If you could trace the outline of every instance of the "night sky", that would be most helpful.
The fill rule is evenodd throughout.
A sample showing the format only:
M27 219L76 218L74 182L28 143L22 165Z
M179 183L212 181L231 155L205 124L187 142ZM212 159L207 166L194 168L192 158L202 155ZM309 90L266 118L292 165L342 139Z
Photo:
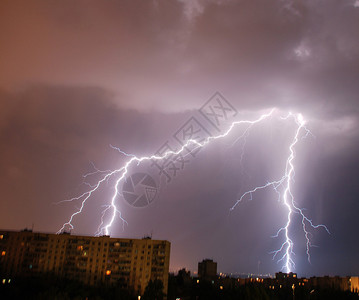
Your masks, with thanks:
M257 0L227 1L223 0L103 1L2 0L0 4L0 228L15 230L34 227L34 231L55 233L81 205L81 201L55 203L81 195L89 189L104 173L82 177L96 170L113 170L121 167L130 158L113 149L110 145L137 156L154 154L166 143L177 146L175 136L188 120L195 120L211 135L221 133L199 111L215 93L219 92L233 108L231 120L254 119L276 107L274 117L254 126L247 132L240 125L225 138L213 142L193 156L187 154L188 161L176 175L168 179L149 163L131 167L128 174L149 173L156 182L158 193L153 202L143 207L134 207L125 200L120 191L115 201L127 224L117 218L109 231L112 237L141 238L149 234L155 239L166 239L172 242L170 271L175 271L183 267L196 271L198 261L209 257L218 262L218 272L273 273L281 270L283 263L272 259L270 252L280 247L282 237L272 238L286 220L285 208L273 189L266 189L241 202L234 210L229 210L244 192L282 176L295 128L293 119L279 119L289 112L302 113L312 134L300 140L296 148L295 179L292 188L296 203L315 224L326 224L331 234L320 228L312 231L311 264L307 260L299 215L294 216L290 231L294 244L296 271L300 276L323 275L359 275L359 241L357 231L359 227L359 158L359 0ZM114 179L109 179L88 201L82 213L74 218L72 234L94 235L101 221L101 211L110 203L114 188Z

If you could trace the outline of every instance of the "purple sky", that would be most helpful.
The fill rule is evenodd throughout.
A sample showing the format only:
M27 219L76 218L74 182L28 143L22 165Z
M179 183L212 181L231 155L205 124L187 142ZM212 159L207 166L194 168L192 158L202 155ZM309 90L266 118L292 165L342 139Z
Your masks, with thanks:
M34 225L35 231L56 232L79 206L80 202L53 204L84 193L89 187L83 183L83 175L94 170L91 161L101 170L120 168L128 158L110 148L110 144L137 155L152 155L167 141L173 142L173 136L190 117L195 117L212 134L216 133L214 127L202 118L198 110L217 90L238 110L237 119L255 118L275 106L279 115L289 111L303 114L313 135L301 141L296 150L296 175L293 190L296 202L316 224L325 223L332 235L321 229L313 231L312 264L307 263L303 236L296 217L291 230L295 247L296 272L300 275L359 275L359 243L355 233L358 227L359 193L358 177L359 163L358 101L359 93L359 0L324 1L310 0L187 1L183 0L143 1L35 1L4 0L0 4L0 152L1 177L0 228L17 230ZM280 270L282 264L272 260L270 252L278 248L281 240L271 238L285 221L283 206L272 189L254 195L253 201L245 201L230 212L230 208L244 192L278 177L283 173L294 122L283 122L276 118L254 127L246 139L236 140L243 132L243 128L201 150L168 185L163 177L153 176L161 186L159 195L152 204L143 208L133 208L120 195L116 202L128 224L124 226L118 218L111 231L111 236L140 238L151 233L155 239L166 239L172 242L171 271L183 267L196 270L197 262L205 258L213 258L222 272L257 272L272 273ZM75 219L73 233L93 235L99 225L101 206L109 203L113 190L111 179L88 203L83 214ZM141 171L149 172L149 165L131 169L131 174Z

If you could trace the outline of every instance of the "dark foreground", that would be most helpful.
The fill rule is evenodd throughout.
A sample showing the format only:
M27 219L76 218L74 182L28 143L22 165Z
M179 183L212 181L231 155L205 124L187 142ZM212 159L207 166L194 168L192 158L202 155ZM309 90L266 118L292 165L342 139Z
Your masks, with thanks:
M179 298L182 300L205 300L218 299L229 300L236 299L255 300L259 299L274 300L294 300L343 299L359 299L358 294L347 291L342 291L333 289L311 290L297 287L294 292L291 288L284 288L276 290L269 289L260 284L249 284L234 288L221 288L208 282L197 283L196 281L185 284L177 276L170 276L169 283L168 300L174 300ZM132 291L122 290L118 288L103 285L94 287L88 286L76 281L56 278L49 276L44 276L36 278L15 279L8 283L0 283L0 299L41 299L64 300L70 299L97 300L113 299L130 300L138 300L138 295L135 295ZM163 286L161 282L150 282L141 300L161 300L165 297L161 291Z

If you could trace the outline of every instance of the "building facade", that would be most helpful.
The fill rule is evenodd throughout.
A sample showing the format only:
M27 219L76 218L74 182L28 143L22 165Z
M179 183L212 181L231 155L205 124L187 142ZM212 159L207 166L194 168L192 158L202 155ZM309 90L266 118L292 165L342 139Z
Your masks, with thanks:
M31 276L43 273L50 273L60 277L64 277L79 280L85 284L94 285L102 283L118 286L125 289L130 289L141 295L150 280L162 280L164 287L164 292L167 294L170 251L170 242L148 238L140 239L133 239L111 238L107 236L95 237L71 235L67 233L59 234L34 233L28 229L20 232L10 231L0 231L0 267L1 281L21 276Z
M202 279L209 280L214 280L217 276L217 263L210 259L204 259L203 261L198 263L198 277Z

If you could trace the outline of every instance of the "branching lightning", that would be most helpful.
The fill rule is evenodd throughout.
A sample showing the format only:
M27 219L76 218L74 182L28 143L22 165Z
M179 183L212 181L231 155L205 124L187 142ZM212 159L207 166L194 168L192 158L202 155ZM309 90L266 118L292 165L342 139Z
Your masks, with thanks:
M254 120L234 121L224 133L214 136L210 136L201 142L191 139L187 140L185 144L177 151L168 151L161 155L144 156L140 157L127 153L116 147L109 145L115 150L129 158L125 164L119 169L102 171L98 169L93 165L95 172L84 175L85 178L91 175L98 174L102 176L94 185L89 185L90 189L79 196L66 200L61 201L58 203L77 201L81 201L80 207L70 217L67 222L63 224L58 233L74 228L73 221L76 216L82 213L86 203L104 182L114 179L113 191L110 204L105 206L101 214L100 224L95 235L109 235L113 224L118 215L124 226L127 223L117 206L116 200L119 193L119 189L120 185L125 179L130 167L135 164L139 165L143 162L153 160L162 160L167 158L172 155L177 155L183 153L190 145L195 149L204 147L212 141L226 137L236 127L242 125L246 126L244 132L236 141L240 138L246 138L251 127L258 123L273 116L274 109ZM290 236L290 228L293 214L299 214L301 218L302 227L306 241L306 251L309 262L310 260L310 250L311 244L309 228L323 228L329 233L328 228L324 225L314 225L310 219L306 217L302 209L295 204L292 188L295 172L294 164L295 154L295 147L301 138L307 136L311 132L305 127L305 122L301 114L295 115L291 113L281 119L294 118L297 127L292 141L288 149L289 155L286 161L284 173L281 178L253 188L242 195L230 209L231 211L242 201L246 198L252 200L254 192L271 187L277 192L278 198L287 209L287 220L284 226L278 230L276 237L284 234L284 241L280 248L273 252L273 259L278 256L278 262L283 261L285 271L289 272L296 267L292 258L293 250L293 242ZM107 221L104 220L108 214L109 216ZM280 188L285 190L281 193Z
M291 188L294 181L295 169L294 165L295 153L295 147L301 138L308 136L311 132L305 127L306 122L301 114L296 115L289 114L281 119L288 119L289 117L293 117L297 126L293 140L289 147L289 155L286 161L284 175L278 180L266 183L265 185L255 187L251 190L244 193L231 209L232 211L245 197L249 196L249 200L253 200L253 193L259 190L271 187L278 193L280 199L282 198L283 203L287 209L287 221L284 227L280 228L275 236L279 237L280 233L284 232L284 242L278 250L271 252L274 254L273 259L278 255L280 255L279 262L284 261L283 269L287 272L291 272L295 268L295 264L292 258L294 244L290 236L289 228L290 228L293 213L298 213L301 217L301 221L306 243L306 251L308 260L310 263L310 247L313 246L310 240L310 233L308 230L308 226L312 228L324 228L329 233L330 233L327 227L321 224L315 226L310 219L306 217L302 209L296 206ZM284 192L281 194L278 189L282 186L284 186Z

